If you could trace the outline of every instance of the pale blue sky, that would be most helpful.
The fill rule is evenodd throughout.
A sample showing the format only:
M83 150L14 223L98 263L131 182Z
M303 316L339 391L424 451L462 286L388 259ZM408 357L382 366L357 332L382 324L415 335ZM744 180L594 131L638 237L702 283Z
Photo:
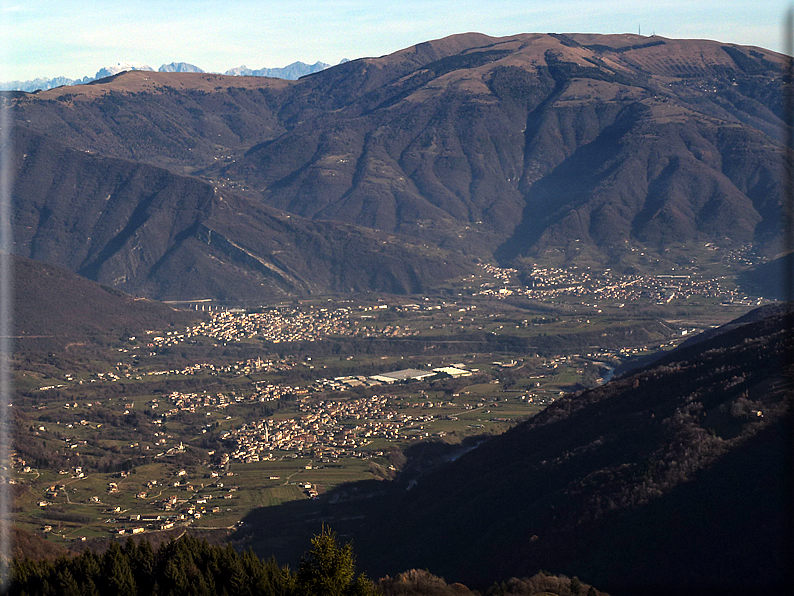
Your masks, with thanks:
M94 74L99 68L122 61L144 62L157 69L163 62L187 61L209 71L222 71L244 64L251 68L280 67L298 60L310 63L320 60L334 64L345 58L383 55L423 41L472 30L496 36L527 32L584 32L611 33L638 32L676 38L705 38L782 50L782 20L790 0L380 0L289 0L0 0L0 19L4 58L0 67L0 80L63 76L75 78Z

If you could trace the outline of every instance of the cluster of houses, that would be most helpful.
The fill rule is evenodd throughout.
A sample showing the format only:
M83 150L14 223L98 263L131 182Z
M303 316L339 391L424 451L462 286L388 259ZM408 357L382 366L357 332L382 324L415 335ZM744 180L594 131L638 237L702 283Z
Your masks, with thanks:
M186 375L190 376L202 373L211 375L228 374L244 375L267 372L287 371L295 367L295 363L285 360L275 360L265 359L259 358L242 361L227 365L218 365L210 363L199 363L188 366L182 369L171 369L146 372L146 376L177 375Z
M356 332L350 318L350 308L328 309L311 307L305 310L291 308L283 309L273 309L259 313L250 313L242 311L228 311L212 313L210 321L192 327L185 333L185 337L204 336L225 342L256 337L274 343L302 341L315 341L329 335L351 335Z
M224 408L232 403L251 402L264 402L277 400L289 395L298 397L311 393L319 393L333 391L345 391L359 387L370 387L395 383L471 376L477 370L467 370L462 363L449 366L434 368L430 370L407 369L369 376L344 376L331 379L320 378L307 387L280 385L263 382L254 383L254 391L249 395L245 396L237 394L183 392L175 391L164 397L170 401L172 408L162 414L166 417L173 416L181 412L195 413L198 408ZM154 399L146 404L153 409L159 407L158 399Z
M602 300L616 300L622 302L640 301L666 303L677 298L685 299L694 296L700 296L732 300L740 298L735 291L722 287L718 279L699 278L691 275L616 275L609 269L599 272L593 270L556 268L552 267L533 269L530 276L532 282L528 287L515 282L516 270L499 268L491 265L483 265L485 272L492 276L495 281L482 283L475 295L504 297L520 294L531 299L545 299L566 296L582 297L589 296Z
M108 532L120 535L141 533L148 530L168 530L179 524L184 525L200 518L205 515L221 513L222 509L221 504L213 505L213 497L218 502L231 500L238 489L236 486L226 487L218 472L211 472L212 483L208 486L195 486L188 478L185 470L178 470L172 482L161 486L156 480L147 481L146 486L149 490L159 488L161 493L167 488L188 493L184 499L173 494L147 502L147 507L153 506L170 513L161 514L149 513L144 514L134 513L115 516L104 521L114 526ZM146 490L142 490L135 494L137 499L146 500L150 498ZM109 495L119 491L118 484L109 482L108 489ZM105 511L106 513L117 514L125 513L117 506ZM213 495L212 491L221 492Z
M237 443L234 451L221 460L221 465L226 465L230 459L245 463L270 460L275 458L274 452L288 451L318 458L361 457L366 455L361 450L375 438L395 439L408 438L405 430L443 418L442 414L420 413L414 414L398 413L390 404L390 396L373 396L367 398L339 401L307 401L300 404L301 417L286 419L265 419L246 424L238 429L222 433L221 439L233 439Z
M147 346L151 348L161 348L178 344L196 337L207 337L223 343L255 338L275 343L306 341L313 342L328 336L354 336L371 337L376 336L397 337L413 335L418 333L405 326L387 324L379 328L363 325L351 316L356 310L361 320L376 319L376 312L389 308L384 304L374 306L346 307L330 309L311 306L304 308L281 307L261 312L248 312L238 309L211 312L209 321L203 322L183 331L172 331L152 337ZM374 314L364 314L370 311Z
M183 412L195 413L198 408L208 408L223 409L233 403L254 402L266 402L281 399L288 395L299 396L307 394L309 389L297 386L277 385L265 382L254 383L254 391L249 395L241 395L234 392L228 395L223 393L207 393L183 392L175 391L165 396L171 403L172 408L162 413L166 417L173 416ZM157 408L159 404L156 399L146 403L153 408Z

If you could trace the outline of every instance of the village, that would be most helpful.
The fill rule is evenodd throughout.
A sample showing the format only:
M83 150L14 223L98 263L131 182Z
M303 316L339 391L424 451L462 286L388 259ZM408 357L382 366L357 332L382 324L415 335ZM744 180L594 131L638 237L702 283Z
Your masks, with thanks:
M329 336L346 337L356 336L370 337L376 334L397 337L412 335L411 329L397 326L375 332L366 328L357 326L359 321L351 318L353 312L362 313L373 310L386 309L388 305L345 307L333 309L311 306L304 308L287 306L268 309L262 312L249 312L238 308L210 311L210 319L180 332L171 332L153 337L151 341L151 347L160 348L174 345L199 337L206 337L223 343L255 338L275 344L291 342L313 342Z
M746 301L749 306L763 303L762 297L751 300L742 292L724 287L717 278L697 276L690 273L663 275L616 275L611 270L567 269L550 267L534 268L525 283L518 283L516 270L488 265L484 269L498 281L481 283L474 295L502 298L509 296L520 296L533 300L549 300L586 297L596 301L610 301L623 305L633 302L642 302L654 304L666 304L676 299L685 300L694 297L715 298L729 304Z
M485 402L474 405L439 401L406 401L393 395L375 395L368 397L343 400L301 399L298 408L302 416L284 419L268 418L245 424L241 428L221 434L221 439L234 439L238 447L233 452L221 458L221 464L226 464L230 459L248 463L275 458L277 452L290 452L323 460L345 457L367 457L382 455L381 451L363 450L376 438L407 441L431 437L444 437L446 432L426 430L424 425L442 419L455 419L455 413L439 413L442 409L475 410L484 406ZM438 369L429 375L420 371L405 370L394 373L395 377L418 380L446 373ZM472 373L456 367L444 367L467 373ZM406 409L415 411L407 414Z
M153 330L124 338L112 353L111 367L61 371L31 388L31 433L63 462L51 472L39 471L21 456L13 461L19 481L36 486L31 523L41 532L65 540L80 539L78 526L62 522L71 515L92 521L89 535L165 531L181 525L231 527L262 498L268 503L318 497L344 482L397 475L388 454L425 441L454 446L467 438L497 434L545 408L565 394L607 382L622 363L654 351L670 349L707 325L687 316L668 321L653 313L635 324L640 334L630 341L576 342L577 334L623 332L627 311L652 307L660 311L686 303L703 304L709 313L739 309L745 297L716 278L697 277L689 273L649 276L614 274L610 271L537 267L526 273L484 264L479 276L464 279L451 291L437 295L336 301L332 306L323 298L246 309L212 304L202 321L181 329ZM90 462L127 459L139 462L113 476Z

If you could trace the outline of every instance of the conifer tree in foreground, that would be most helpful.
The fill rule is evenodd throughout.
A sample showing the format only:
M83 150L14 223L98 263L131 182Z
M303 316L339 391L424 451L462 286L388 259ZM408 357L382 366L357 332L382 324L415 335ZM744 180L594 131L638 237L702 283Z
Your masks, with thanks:
M72 557L63 557L54 562L26 559L13 561L9 596L36 595L51 596L146 596L150 595L173 596L219 595L240 596L372 596L380 593L363 574L355 576L355 559L351 544L338 545L335 533L324 527L321 534L311 540L312 547L303 557L298 572L293 574L287 567L280 568L273 558L263 562L250 550L240 555L230 544L225 547L208 545L207 541L187 536L162 544L155 553L148 541L135 542L131 537L123 547L115 542L101 555L89 550Z
M337 543L336 534L324 526L321 533L312 539L312 548L302 559L296 578L296 596L313 596L321 594L325 596L367 596L379 593L363 573L355 579L355 559L351 542L339 547Z

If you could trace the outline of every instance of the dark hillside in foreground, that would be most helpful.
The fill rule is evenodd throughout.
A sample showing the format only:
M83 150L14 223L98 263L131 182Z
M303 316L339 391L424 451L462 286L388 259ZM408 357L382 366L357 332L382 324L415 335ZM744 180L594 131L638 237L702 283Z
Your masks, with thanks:
M481 586L512 576L529 576L541 569L578 576L614 594L701 593L780 593L785 565L785 452L786 438L785 393L790 384L790 371L782 372L784 350L790 342L783 328L793 316L778 313L672 354L653 366L602 387L560 399L537 416L421 479L410 491L404 482L391 487L390 494L303 506L304 527L323 520L353 538L362 564L375 577L415 566L468 585ZM251 544L272 544L283 525L278 508L251 516L251 522L262 524ZM284 507L285 514L301 506Z
M459 583L447 584L444 580L425 571L409 570L393 578L387 577L375 583L362 574L356 574L355 555L351 544L340 541L335 533L323 528L322 533L311 539L311 548L305 552L296 571L278 565L275 559L261 560L248 551L241 555L230 546L213 545L189 533L156 545L145 538L115 541L102 551L87 549L57 558L44 556L40 551L29 557L17 552L11 565L11 582L7 593L11 596L30 594L92 594L96 596L127 594L153 594L263 596L479 596L481 592L473 592ZM531 578L516 579L490 587L483 596L541 596L550 594L561 596L601 596L606 594L575 578L557 577L547 574L538 574ZM17 531L14 535L29 544L31 537Z
M535 567L576 574L614 593L631 594L679 589L691 593L716 587L773 588L782 579L784 550L781 521L784 517L784 379L781 375L785 343L784 317L779 315L738 328L712 340L670 356L653 367L599 389L562 399L532 420L481 447L425 481L391 505L393 522L377 518L369 522L376 528L357 538L367 556L376 549L378 538L388 537L404 546L389 561L420 561L450 577L462 573L463 581L483 581L482 572L525 576ZM476 568L457 568L458 560L481 560Z

